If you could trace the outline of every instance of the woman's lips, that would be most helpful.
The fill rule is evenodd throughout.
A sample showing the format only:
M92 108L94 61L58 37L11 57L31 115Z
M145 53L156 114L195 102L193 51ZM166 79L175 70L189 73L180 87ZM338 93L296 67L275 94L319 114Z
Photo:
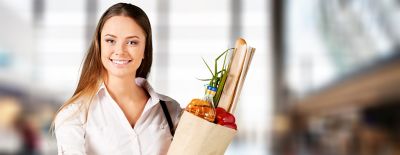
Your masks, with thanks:
M133 60L129 60L117 59L109 59L113 64L120 65L124 65L129 63Z

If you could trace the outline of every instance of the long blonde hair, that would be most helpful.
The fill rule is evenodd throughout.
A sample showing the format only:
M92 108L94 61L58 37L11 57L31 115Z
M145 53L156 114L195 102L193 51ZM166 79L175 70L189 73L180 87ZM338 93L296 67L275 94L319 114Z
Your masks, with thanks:
M82 69L79 81L76 89L71 98L68 99L58 110L57 114L66 107L78 101L81 102L80 108L83 108L86 114L86 119L87 121L88 110L89 106L97 92L100 85L104 80L103 78L106 73L106 70L103 65L101 59L101 51L100 47L101 39L101 32L106 21L110 18L114 16L126 16L131 18L142 28L145 33L146 37L144 56L144 58L135 75L137 77L147 78L151 68L152 62L152 38L151 25L149 20L145 12L140 8L134 5L125 3L117 3L106 10L104 14L101 17L99 21L94 34L89 48L87 52L84 60ZM52 129L54 129L54 120L53 122Z

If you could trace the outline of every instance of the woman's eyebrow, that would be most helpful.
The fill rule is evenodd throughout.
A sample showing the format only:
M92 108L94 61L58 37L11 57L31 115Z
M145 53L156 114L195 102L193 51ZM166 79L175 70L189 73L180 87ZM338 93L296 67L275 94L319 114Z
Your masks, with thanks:
M111 34L107 34L104 36L110 36L116 38L116 36Z
M135 35L131 36L127 36L126 39L135 38L140 39L140 37ZM110 34L106 34L103 36L109 36L115 38L117 38L117 36Z
M140 37L138 36L128 36L126 37L127 39L134 38L140 39Z

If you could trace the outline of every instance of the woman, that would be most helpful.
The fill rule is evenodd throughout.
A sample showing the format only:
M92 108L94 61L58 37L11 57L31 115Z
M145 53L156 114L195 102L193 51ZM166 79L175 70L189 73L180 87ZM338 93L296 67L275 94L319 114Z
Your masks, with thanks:
M152 64L152 38L150 22L144 11L138 7L130 4L119 3L110 7L101 17L98 24L92 41L84 62L79 82L74 94L61 108L55 119L55 131L59 154L119 154L123 155L134 154L166 154L172 139L173 130L177 124L181 110L179 104L171 98L156 93L146 80Z

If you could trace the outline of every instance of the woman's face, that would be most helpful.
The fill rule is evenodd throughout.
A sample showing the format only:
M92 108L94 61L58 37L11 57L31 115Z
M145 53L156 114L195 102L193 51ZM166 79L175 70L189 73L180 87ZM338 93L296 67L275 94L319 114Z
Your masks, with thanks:
M100 42L101 48L101 57L103 65L107 71L108 76L125 77L130 76L134 78L137 70L139 67L144 57L145 44L145 40L146 40L144 31L142 29L132 18L124 16L113 16L106 21L101 32L101 38Z

